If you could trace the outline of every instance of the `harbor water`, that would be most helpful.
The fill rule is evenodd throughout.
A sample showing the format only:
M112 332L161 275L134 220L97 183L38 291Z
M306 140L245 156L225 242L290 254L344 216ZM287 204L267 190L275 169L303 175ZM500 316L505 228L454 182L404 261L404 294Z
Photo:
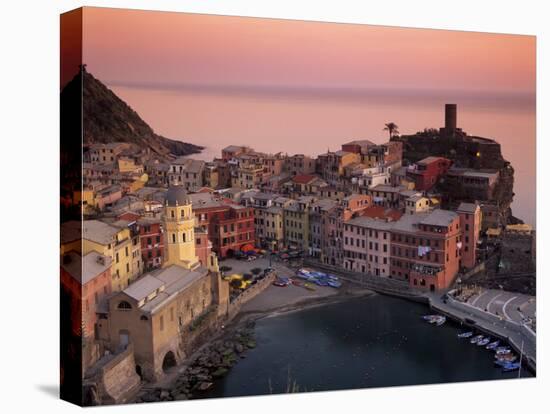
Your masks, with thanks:
M472 381L518 378L518 371L505 373L494 365L494 352L470 343L468 339L458 339L457 335L462 328L450 321L439 327L426 323L421 317L428 312L426 306L395 298L379 295L267 317L257 321L256 328L257 347L247 352L246 358L239 361L204 397L224 397L284 393L290 388L300 391L320 391ZM522 369L521 378L533 376L526 370Z

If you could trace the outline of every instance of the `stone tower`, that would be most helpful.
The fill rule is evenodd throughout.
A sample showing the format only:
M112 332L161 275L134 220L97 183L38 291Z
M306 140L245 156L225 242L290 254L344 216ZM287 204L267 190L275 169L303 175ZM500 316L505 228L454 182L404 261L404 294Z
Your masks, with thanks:
M195 251L195 243L194 230L195 220L190 199L185 189L181 186L174 186L169 188L166 194L163 222L165 241L165 258L163 266L178 265L193 270L199 267L200 263Z

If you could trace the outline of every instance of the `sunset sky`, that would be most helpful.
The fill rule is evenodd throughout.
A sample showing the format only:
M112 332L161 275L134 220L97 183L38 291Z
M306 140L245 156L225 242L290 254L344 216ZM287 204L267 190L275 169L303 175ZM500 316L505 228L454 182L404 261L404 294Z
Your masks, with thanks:
M92 74L109 84L164 85L215 85L278 88L402 89L492 91L535 94L535 37L436 30L279 20L162 12L153 12L95 8L85 8L83 20L83 59Z

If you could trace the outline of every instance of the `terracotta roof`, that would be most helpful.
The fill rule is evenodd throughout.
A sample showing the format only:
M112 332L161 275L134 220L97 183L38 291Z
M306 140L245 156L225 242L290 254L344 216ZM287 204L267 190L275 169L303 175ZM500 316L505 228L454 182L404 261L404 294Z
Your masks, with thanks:
M297 175L292 178L292 181L299 184L307 184L316 179L317 177L318 176L307 174L303 174L305 175Z
M382 206L374 206L367 208L363 211L361 215L366 217L382 219L389 218L393 221L399 220L403 214L399 211L394 209L386 208Z

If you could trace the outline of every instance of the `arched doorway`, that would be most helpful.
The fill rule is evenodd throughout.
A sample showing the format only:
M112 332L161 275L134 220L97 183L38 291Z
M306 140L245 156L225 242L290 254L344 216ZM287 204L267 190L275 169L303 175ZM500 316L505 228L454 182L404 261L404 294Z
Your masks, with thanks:
M174 354L172 351L168 351L165 356L163 360L162 367L163 371L166 372L168 371L172 368L176 366L176 359Z

